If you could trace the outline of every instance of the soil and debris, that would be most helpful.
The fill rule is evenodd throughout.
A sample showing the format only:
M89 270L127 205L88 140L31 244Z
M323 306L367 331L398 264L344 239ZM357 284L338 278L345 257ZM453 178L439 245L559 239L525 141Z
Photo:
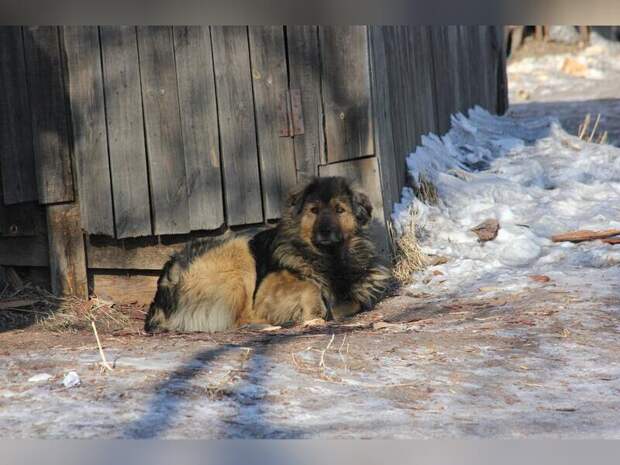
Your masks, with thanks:
M347 321L307 327L246 329L215 334L175 334L146 336L141 330L144 308L93 299L89 302L62 302L35 288L0 288L4 326L0 330L0 436L6 438L427 438L515 437L620 438L620 246L598 240L554 243L552 236L578 230L600 231L620 228L620 148L586 141L560 125L567 114L529 110L530 101L501 119L479 109L454 117L452 131L445 137L428 136L407 162L418 189L408 189L394 214L396 232L410 236L400 243L412 263L401 262L401 271L411 279L396 296ZM610 64L601 78L569 76L582 84L572 92L586 100L594 88L606 88L619 76ZM547 103L537 97L538 71L514 71L510 74L512 95L519 85L539 104ZM548 66L549 56L537 56L528 65L532 70L545 69L555 80L565 58L553 59L554 72ZM612 144L620 126L608 113L599 112ZM593 110L587 101L580 109ZM606 61L618 60L620 51ZM475 233L484 231L484 241Z

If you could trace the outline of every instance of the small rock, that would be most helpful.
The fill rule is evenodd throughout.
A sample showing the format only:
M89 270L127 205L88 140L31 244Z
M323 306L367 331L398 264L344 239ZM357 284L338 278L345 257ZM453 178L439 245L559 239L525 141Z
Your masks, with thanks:
M81 384L81 381L78 374L74 371L71 371L67 373L63 379L62 384L63 384L65 388L70 388L78 386Z
M50 380L53 376L47 373L39 373L29 378L28 381L33 383L44 382Z
M529 275L529 278L534 281L543 283L548 282L551 280L549 276L543 275Z
M475 227L470 230L478 236L480 242L484 242L492 240L496 238L500 227L499 222L495 219L487 219Z

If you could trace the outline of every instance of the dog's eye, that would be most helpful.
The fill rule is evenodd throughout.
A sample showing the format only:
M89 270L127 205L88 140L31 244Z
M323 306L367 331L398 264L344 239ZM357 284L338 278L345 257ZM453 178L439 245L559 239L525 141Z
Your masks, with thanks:
M311 213L316 214L314 215L318 214L319 210L319 208L315 206L310 209Z
M340 206L336 206L335 210L336 212L336 213L340 214L344 213L345 209Z

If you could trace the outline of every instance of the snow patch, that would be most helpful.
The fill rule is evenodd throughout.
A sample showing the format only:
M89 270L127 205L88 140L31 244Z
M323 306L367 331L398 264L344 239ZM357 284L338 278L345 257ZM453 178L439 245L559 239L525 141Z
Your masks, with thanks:
M550 239L552 235L572 230L620 228L620 149L612 146L587 143L565 132L554 118L522 118L495 116L476 106L467 115L459 114L452 117L452 129L443 138L433 135L422 137L422 145L406 158L410 177L415 185L423 179L432 180L439 198L437 205L429 205L418 199L410 186L403 189L401 201L395 205L392 215L396 231L402 233L412 214L415 219L418 241L425 253L447 257L449 262L433 269L442 271L442 289L459 289L482 285L486 282L515 282L531 274L553 274L559 279L584 272L584 268L595 270L612 269L606 280L620 278L620 248L598 241L579 244L553 243ZM498 219L500 228L496 239L482 244L470 229L489 218ZM434 279L427 270L413 287L428 287L423 282Z

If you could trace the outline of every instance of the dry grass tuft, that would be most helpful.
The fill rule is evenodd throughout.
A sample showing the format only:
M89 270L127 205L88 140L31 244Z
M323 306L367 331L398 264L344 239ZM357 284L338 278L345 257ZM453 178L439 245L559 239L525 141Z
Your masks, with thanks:
M32 301L30 305L19 306L18 308L6 308L0 311L0 329L10 329L36 325L46 330L54 332L75 332L79 330L90 330L92 321L96 323L101 329L109 331L126 328L129 322L129 314L124 310L111 303L95 297L88 300L83 300L73 297L58 297L39 287L26 283L17 289L8 285L0 286L0 302L8 303L19 300Z
M579 139L589 142L593 142L599 144L603 144L607 143L608 136L608 132L599 130L599 124L601 116L600 112L597 116L594 124L591 131L590 130L591 116L588 112L584 118L578 129L578 134ZM597 129L599 131L597 137Z
M432 182L423 175L420 175L419 180L420 181L418 186L415 186L414 191L416 195L420 200L429 205L433 205L437 204L438 200L438 195L436 187Z
M395 277L401 285L410 285L413 281L413 273L424 269L429 264L426 256L422 251L418 243L416 233L415 214L410 207L408 214L408 222L402 226L402 230L400 234L396 233L390 223L389 225L390 233L393 239L394 246L395 264L393 268L393 273Z

